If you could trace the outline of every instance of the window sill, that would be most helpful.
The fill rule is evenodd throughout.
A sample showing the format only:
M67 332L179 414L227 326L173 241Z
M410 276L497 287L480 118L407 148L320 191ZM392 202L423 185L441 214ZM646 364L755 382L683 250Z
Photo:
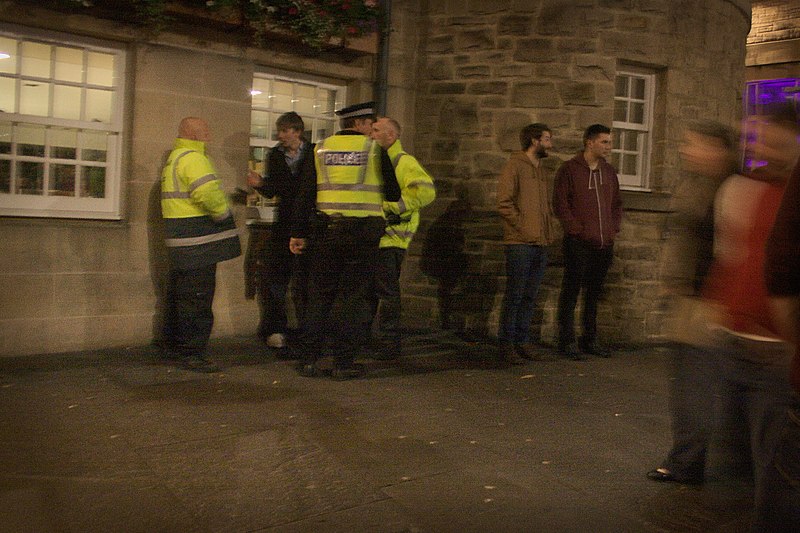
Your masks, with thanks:
M630 211L662 212L666 213L671 211L671 195L664 193L642 191L622 190L621 193L623 210Z

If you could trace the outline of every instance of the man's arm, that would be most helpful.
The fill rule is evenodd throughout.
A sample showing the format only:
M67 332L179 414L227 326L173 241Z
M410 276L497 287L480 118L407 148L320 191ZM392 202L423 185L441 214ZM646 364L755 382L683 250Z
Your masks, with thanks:
M583 228L581 223L575 215L574 212L572 196L572 178L566 162L561 165L556 174L554 187L553 200L553 210L555 215L561 222L564 228L565 234L575 235L580 234Z
M293 216L291 223L291 239L289 245L293 253L302 253L306 238L310 236L312 223L315 217L316 211L317 178L314 154L310 153L303 161L299 178L300 182L297 196L294 201ZM294 240L294 249L291 245Z
M400 158L396 171L397 180L401 190L401 195L398 201L384 201L384 211L398 215L418 210L430 204L435 199L436 191L432 177L413 156L406 154Z
M228 199L222 188L221 180L216 176L215 171L209 159L205 156L198 153L192 153L183 158L185 166L183 167L182 172L186 179L191 199L197 205L213 219L218 222L232 216Z
M508 222L513 228L519 228L519 210L516 203L518 194L518 176L513 161L509 161L504 166L498 179L497 192L497 205L500 216Z

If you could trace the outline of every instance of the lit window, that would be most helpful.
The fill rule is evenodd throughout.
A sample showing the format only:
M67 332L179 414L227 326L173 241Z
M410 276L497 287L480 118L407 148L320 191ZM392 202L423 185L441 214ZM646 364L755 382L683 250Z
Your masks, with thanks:
M344 86L302 79L292 76L262 73L256 73L250 93L252 98L250 143L251 151L250 158L251 168L263 174L267 151L277 144L277 132L275 128L275 122L280 115L292 111L298 113L304 121L306 139L315 143L336 132L338 120L333 112L343 105L346 90Z
M649 188L649 160L652 141L652 120L655 91L655 74L640 71L625 70L617 72L614 102L612 163L618 171L621 188L642 190Z
M120 168L122 133L122 109L125 56L122 50L72 36L44 35L2 30L0 34L0 215L15 216L120 219Z

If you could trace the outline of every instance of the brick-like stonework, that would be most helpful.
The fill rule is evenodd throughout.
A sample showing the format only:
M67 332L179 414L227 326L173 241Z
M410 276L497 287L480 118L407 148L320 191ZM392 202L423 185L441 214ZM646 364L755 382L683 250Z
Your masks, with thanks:
M664 228L669 195L681 178L676 150L686 121L705 117L734 125L739 119L744 72L745 41L749 28L750 2L722 0L664 2L655 0L508 0L420 3L395 1L396 12L417 12L410 26L408 16L393 25L402 42L416 37L417 69L394 81L395 90L415 91L414 153L435 176L439 198L425 213L422 230L410 251L404 275L404 320L408 326L437 326L448 313L447 326L494 335L504 286L504 262L500 224L495 209L496 176L512 151L518 149L518 129L531 122L547 122L554 130L554 151L547 163L552 169L580 149L582 129L595 121L611 125L615 73L621 66L644 67L657 74L657 94L649 192L625 193L626 212L600 313L600 333L610 342L621 344L658 340L664 336L660 273ZM537 335L545 342L551 342L561 274L559 244L554 245L542 293ZM389 97L389 114L401 113ZM451 305L440 307L443 295Z
M754 44L800 38L800 2L781 0L753 0L752 5L752 26L746 44Z

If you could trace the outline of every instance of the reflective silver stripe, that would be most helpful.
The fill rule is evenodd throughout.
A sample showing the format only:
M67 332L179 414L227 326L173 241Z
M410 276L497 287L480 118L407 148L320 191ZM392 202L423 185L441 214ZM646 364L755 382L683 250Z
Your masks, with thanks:
M383 212L381 204L359 203L347 203L325 202L317 203L317 208L323 211L327 209L340 211L347 210L354 210L379 213Z
M234 237L238 237L238 232L235 228L221 232L202 236L181 238L165 239L165 243L167 247L182 247L200 245L209 243Z
M161 192L161 199L186 199L190 198L190 194L187 192Z
M369 166L369 160L367 157L367 163L361 167L359 176L358 183L363 183L366 177L366 173ZM373 140L367 136L364 146L363 150L369 155L371 151L372 145Z
M351 184L338 184L326 183L324 184L318 184L317 190L322 191L350 191L373 192L380 193L382 189L380 185Z
M416 187L430 188L435 190L435 185L429 181L417 180L418 181L413 181L407 184L407 187L415 186Z
M326 165L324 164L323 153L325 149L324 146L325 140L317 144L316 156L318 165L322 172L322 177L325 182L329 182L329 179Z
M200 187L206 183L213 181L217 178L214 174L208 174L192 182L189 186L189 193Z
M180 189L177 174L177 170L178 164L181 158L190 153L195 152L194 150L188 150L188 151L181 153L174 161L172 170L173 186L174 191L180 191Z
M223 213L221 214L216 216L212 216L212 219L217 222L225 219L232 215L232 214L229 208Z
M405 202L404 202L402 197L401 197L398 202L398 205L399 213L403 214L406 210L406 207Z
M395 156L392 160L392 163L395 168L397 167L399 161L402 157L403 156L407 154L405 152L401 152Z
M405 239L412 239L416 232L405 230L407 231L399 231L393 226L387 226L385 230L386 235L390 236L394 236Z

